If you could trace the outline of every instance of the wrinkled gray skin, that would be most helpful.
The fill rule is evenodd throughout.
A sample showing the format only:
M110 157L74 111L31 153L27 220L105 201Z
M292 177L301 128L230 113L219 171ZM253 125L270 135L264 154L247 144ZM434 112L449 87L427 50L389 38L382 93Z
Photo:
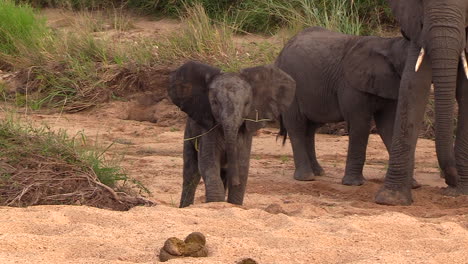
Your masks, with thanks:
M189 61L171 73L168 93L174 104L180 107L188 116L184 138L198 137L192 140L185 140L184 147L183 188L181 198L180 207L186 207L194 202L195 190L202 176L206 187L206 202L215 202L224 201L228 190L227 201L234 204L242 204L247 181L252 138L255 131L264 126L266 121L256 122L244 120L249 119L255 120L258 112L258 119L266 119L273 120L278 119L280 112L285 111L293 99L295 91L295 82L291 77L279 69L271 65L248 68L242 70L238 73L221 73L219 69L197 62Z
M417 138L429 93L431 80L434 84L435 112L436 150L439 164L449 186L446 191L450 195L468 194L468 82L460 59L462 52L466 54L467 48L468 0L388 0L393 13L400 24L403 35L411 41L408 51L406 67L403 73L400 88L393 140L390 154L389 165L384 184L375 197L376 203L390 205L408 205L412 203L411 186L411 180L414 170L414 155ZM453 141L453 114L455 97L459 107L455 147ZM426 54L419 70L414 70L421 47L425 49Z
M292 144L296 169L294 175L296 180L313 180L315 176L322 175L324 171L317 161L314 142L315 130L323 124L331 122L347 121L349 136L349 143L345 174L341 182L346 185L362 185L365 181L362 173L366 155L366 150L372 118L374 117L378 131L388 150L391 144L400 80L406 57L406 52L409 42L402 38L361 37L333 32L319 27L312 27L301 32L287 43L276 60L276 65L296 80L297 87L295 99L288 110L282 114L282 128L280 132L285 138L288 132Z

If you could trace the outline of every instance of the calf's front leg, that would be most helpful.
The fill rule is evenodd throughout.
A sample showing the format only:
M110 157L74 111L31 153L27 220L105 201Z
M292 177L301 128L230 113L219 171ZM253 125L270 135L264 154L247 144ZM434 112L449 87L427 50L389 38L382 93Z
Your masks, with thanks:
M183 160L183 182L181 198L180 203L180 207L186 207L194 203L194 199L197 186L200 181L201 176L200 175L198 167L198 161L197 152L192 142L188 141L184 141Z
M205 183L206 202L220 202L225 201L225 191L223 181L221 177L221 173L220 160L221 150L217 147L221 144L216 143L216 136L203 138L202 139L199 145L198 159L198 163L199 171Z
M239 135L238 144L238 153L239 175L240 185L233 186L229 182L228 193L228 202L234 204L242 205L245 193L248 176L252 141L252 135L248 134Z

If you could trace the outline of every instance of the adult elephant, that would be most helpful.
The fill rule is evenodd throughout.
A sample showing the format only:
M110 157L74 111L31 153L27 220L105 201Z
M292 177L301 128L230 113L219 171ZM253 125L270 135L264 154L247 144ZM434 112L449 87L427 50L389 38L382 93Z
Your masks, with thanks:
M412 203L410 181L414 171L414 154L418 133L429 94L431 80L434 84L435 96L435 112L436 150L439 164L449 186L448 192L454 194L468 194L468 90L466 56L466 43L468 19L468 0L387 0L395 16L400 23L402 34L411 41L408 51L408 56L400 87L396 121L389 162L389 166L384 184L375 197L376 203L390 205L408 205ZM453 142L453 114L455 97L459 106L455 148Z
M388 150L391 144L400 80L406 58L406 52L409 42L403 38L366 37L342 34L317 27L311 27L299 33L287 43L276 60L276 65L295 79L297 87L295 99L286 112L282 113L282 128L280 132L285 138L288 133L292 143L295 166L294 178L298 180L313 180L315 176L323 174L323 170L316 158L314 140L315 130L324 123L347 121L349 134L349 145L345 173L341 183L348 185L360 185L364 183L363 168L366 156L366 152L372 117L376 122L377 130Z
M244 69L237 73L223 73L218 69L202 63L190 61L171 73L168 93L173 102L188 115L185 131L183 176L183 187L180 204L180 208L193 204L196 188L202 176L206 187L206 202L225 201L225 194L228 190L227 202L235 204L242 204L244 197L248 174L252 137L256 130L264 126L266 121L272 121L278 118L281 112L286 110L294 97L295 89L295 81L288 75L273 65L253 67Z

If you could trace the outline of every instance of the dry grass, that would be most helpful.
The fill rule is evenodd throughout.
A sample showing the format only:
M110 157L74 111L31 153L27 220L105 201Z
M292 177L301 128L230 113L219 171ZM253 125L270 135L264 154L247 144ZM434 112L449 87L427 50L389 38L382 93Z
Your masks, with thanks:
M0 185L0 205L24 207L34 205L57 204L86 205L117 210L127 210L134 206L141 205L151 205L152 203L136 194L137 190L144 191L146 190L142 185L131 179L115 164L106 159L104 155L108 148L101 150L95 147L86 146L84 135L70 138L64 131L56 133L46 128L33 128L32 126L22 125L16 120L10 118L0 123Z

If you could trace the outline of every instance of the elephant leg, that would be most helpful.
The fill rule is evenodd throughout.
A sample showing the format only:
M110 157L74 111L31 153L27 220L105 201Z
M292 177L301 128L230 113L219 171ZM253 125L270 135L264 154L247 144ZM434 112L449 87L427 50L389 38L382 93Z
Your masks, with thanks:
M376 125L378 133L387 149L388 153L390 153L392 138L393 134L395 117L396 113L397 105L397 101L391 101L386 102L384 109L375 113L374 118ZM420 188L422 185L413 178L412 183L412 189Z
M293 113L293 110L288 110L284 115L284 124L288 132L293 150L293 154L295 166L294 179L301 181L309 181L314 180L315 177L313 172L308 153L308 147L307 142L311 140L307 136L307 132L308 120L296 110Z
M414 154L418 136L429 94L431 81L431 67L429 58L423 60L418 72L414 70L420 49L412 42L408 50L408 55L400 86L398 104L394 127L393 135L389 158L389 167L385 179L384 184L376 194L375 201L380 204L391 205L408 205L412 203L411 186L414 167Z
M388 152L390 152L391 145L394 127L394 124L397 107L397 101L386 102L384 109L379 111L374 114L374 118L377 129L377 131L381 138Z
M361 115L354 115L351 119L347 120L348 124L349 138L348 151L345 171L345 175L342 179L342 184L347 185L358 186L363 184L365 180L362 173L366 157L366 150L368 142L370 128L371 116L372 115L365 113Z
M241 205L243 204L248 176L251 149L252 141L252 135L243 135L240 137L239 144L238 154L239 164L239 173L240 185L233 186L229 183L228 193L228 197L227 202L234 204Z
M315 176L322 176L324 175L324 171L320 164L319 163L316 156L315 141L315 136L316 130L320 125L315 123L309 122L308 127L307 125L306 144L306 149L310 164L313 172Z
M202 138L199 147L198 158L199 162L198 163L199 171L204 180L205 186L206 202L220 202L225 201L225 189L223 181L221 177L221 173L220 160L221 151L219 148L219 143L215 140L220 137L213 134L209 136L211 137Z
M462 68L459 66L457 86L457 92L456 96L458 104L458 120L455 145L455 153L456 165L458 173L458 178L446 176L446 182L450 187L445 191L450 195L468 194L468 81Z
M187 141L188 142L184 142L183 161L183 180L182 193L180 203L180 207L186 207L194 203L194 199L197 186L200 182L201 176L198 169L198 162L197 153L192 143Z

